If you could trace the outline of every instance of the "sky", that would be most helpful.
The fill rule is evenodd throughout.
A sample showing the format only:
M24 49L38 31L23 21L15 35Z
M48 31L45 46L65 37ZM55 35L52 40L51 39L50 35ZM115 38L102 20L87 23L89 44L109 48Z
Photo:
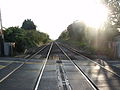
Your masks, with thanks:
M96 26L98 27L105 19L107 15L106 13L106 9L97 2L95 2L100 0L0 0L0 6L1 10L3 27L7 27L6 28L13 26L17 26L21 27L22 23L25 19L31 19L37 26L37 30L39 30L42 32L44 32L50 35L50 38L55 40L56 39L58 38L62 31L64 31L67 27L70 24L74 21L78 20L82 20L86 22L88 24L92 26ZM95 23L91 23L91 20L95 21L93 22Z

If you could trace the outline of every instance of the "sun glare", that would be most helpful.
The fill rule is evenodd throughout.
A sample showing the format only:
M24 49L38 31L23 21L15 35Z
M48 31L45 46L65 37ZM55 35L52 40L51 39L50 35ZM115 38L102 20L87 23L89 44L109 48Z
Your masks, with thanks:
M2 14L3 26L5 27L16 26L20 26L24 19L32 19L35 23L37 26L38 30L48 33L52 39L57 39L60 33L71 23L76 20L81 21L87 24L87 25L91 27L98 28L107 20L107 13L108 11L106 7L100 2L102 0L5 0L1 0L0 7L2 10ZM26 8L26 3L28 3L28 1L29 1L29 6L28 4ZM16 14L13 13L16 12ZM56 32L56 34L53 33ZM22 8L21 6L22 4Z
M107 19L108 14L108 10L107 7L105 7L102 3L101 4L99 0L88 0L90 1L87 0L83 1L81 0L82 5L81 3L82 6L79 7L83 9L81 13L80 11L80 17L81 15L80 19L86 23L87 25L92 27L97 28L101 27Z

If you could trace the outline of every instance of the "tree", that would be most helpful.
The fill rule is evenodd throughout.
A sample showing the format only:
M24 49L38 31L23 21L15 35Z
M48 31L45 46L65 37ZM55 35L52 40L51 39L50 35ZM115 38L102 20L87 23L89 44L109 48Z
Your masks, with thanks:
M21 28L25 30L36 30L36 26L32 20L30 19L26 19L28 20L24 20L24 21Z
M11 27L9 28L4 31L5 39L6 42L15 42L16 43L16 47L15 48L17 52L23 52L25 49L33 47L41 44L49 42L49 40L50 40L48 35L45 33L40 32L35 30L24 30L18 27Z
M67 27L67 28L69 36L72 40L77 40L81 41L84 40L85 36L84 31L85 33L85 24L82 22L75 22L71 24Z
M111 23L112 28L114 28L116 30L120 29L120 0L103 0L105 5L109 8L109 14L108 21L110 25Z
M5 37L5 41L8 42L15 42L16 44L16 51L21 52L23 52L26 47L26 46L28 43L29 42L27 37L25 35L25 30L23 30L18 27L11 27L7 29L6 29L4 33Z
M59 39L64 40L68 40L69 38L68 34L68 30L64 30L59 37Z

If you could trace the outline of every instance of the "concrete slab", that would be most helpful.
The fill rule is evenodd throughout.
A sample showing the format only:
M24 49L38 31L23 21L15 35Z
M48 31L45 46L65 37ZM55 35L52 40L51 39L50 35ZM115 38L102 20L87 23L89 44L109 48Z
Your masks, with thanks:
M40 64L30 64L32 65L28 64L24 64L26 65L22 65L24 66L22 67L16 71L6 79L0 84L0 90L33 90L33 88L37 79L39 73L42 65Z
M59 90L58 86L58 82L56 68L56 61L54 60L48 60L47 64L44 71L39 85L38 90Z

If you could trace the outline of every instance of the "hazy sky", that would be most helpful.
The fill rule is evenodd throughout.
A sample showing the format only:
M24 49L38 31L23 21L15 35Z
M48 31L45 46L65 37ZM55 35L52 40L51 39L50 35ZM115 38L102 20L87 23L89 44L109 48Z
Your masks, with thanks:
M90 20L93 20L93 18L89 18L89 16L92 16L94 17L99 15L100 16L105 17L105 15L100 13L106 12L104 10L99 7L99 4L96 8L97 3L93 1L96 1L94 0L0 0L0 6L2 14L3 27L17 26L21 27L22 23L24 20L25 19L32 19L37 26L37 29L41 31L49 34L51 39L57 39L61 32L66 29L66 27L74 21L76 20L80 20L84 18L84 22L85 20L89 23L87 24L91 24ZM96 12L98 15L93 15L92 12ZM100 18L99 21L103 20ZM93 25L96 24L95 22ZM99 13L98 12L99 10ZM95 19L96 21L96 18Z

